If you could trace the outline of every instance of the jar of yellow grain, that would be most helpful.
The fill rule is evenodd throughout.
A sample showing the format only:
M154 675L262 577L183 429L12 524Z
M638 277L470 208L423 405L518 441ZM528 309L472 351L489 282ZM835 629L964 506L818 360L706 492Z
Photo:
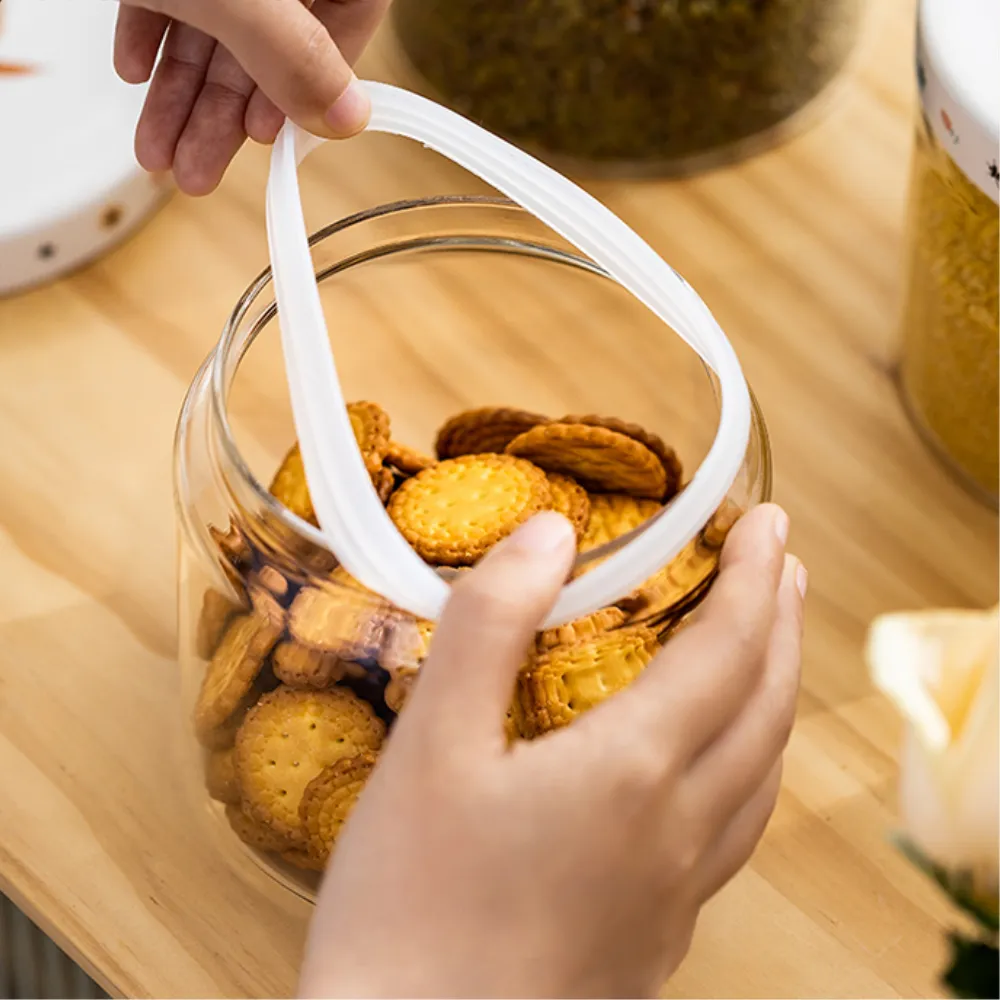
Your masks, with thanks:
M1000 6L995 0L921 0L918 36L917 74L922 106L912 162L907 273L901 337L900 380L904 399L915 426L931 447L971 490L996 506L998 491L998 267L998 146L1000 135Z

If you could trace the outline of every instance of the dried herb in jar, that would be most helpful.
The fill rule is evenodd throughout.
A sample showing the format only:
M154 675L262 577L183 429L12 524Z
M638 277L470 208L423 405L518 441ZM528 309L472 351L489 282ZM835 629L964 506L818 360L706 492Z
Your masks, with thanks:
M772 129L808 103L837 74L852 47L860 14L860 0L480 0L395 0L395 25L402 49L434 95L485 126L529 146L575 160L667 163L712 152Z
M911 412L925 434L960 470L993 498L998 494L999 413L998 408L998 286L1000 226L997 204L968 179L923 123L917 135L911 184L910 227L910 263L903 325L902 384Z

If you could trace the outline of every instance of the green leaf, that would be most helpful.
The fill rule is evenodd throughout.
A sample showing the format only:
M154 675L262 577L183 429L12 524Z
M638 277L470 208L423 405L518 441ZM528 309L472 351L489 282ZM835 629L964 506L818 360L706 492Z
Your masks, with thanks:
M893 838L895 845L913 864L934 880L959 908L970 916L989 933L996 935L1000 925L997 912L988 908L976 897L972 873L968 871L951 872L928 857L905 835L896 834Z
M983 1000L1000 997L1000 953L995 945L982 940L970 939L954 933L950 937L952 948L952 962L942 978L954 996L963 1000Z

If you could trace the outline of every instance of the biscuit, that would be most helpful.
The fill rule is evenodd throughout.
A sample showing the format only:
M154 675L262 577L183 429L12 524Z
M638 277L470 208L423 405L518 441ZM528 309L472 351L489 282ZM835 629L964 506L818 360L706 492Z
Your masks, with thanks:
M315 526L318 523L307 484L303 460L297 441L284 457L269 486L269 491L274 498L288 510L301 519Z
M248 541L236 523L235 519L231 518L229 528L224 532L213 525L209 525L209 533L224 559L232 568L237 569L245 567L252 560L252 554Z
M390 420L386 412L377 404L365 401L347 404L347 410L354 434L366 468L373 477L379 472L389 448L390 436Z
M620 493L657 500L664 495L667 483L667 474L660 459L645 445L621 433L602 427L583 424L550 423L530 429L507 444L506 453L527 459L546 471L569 475L590 491Z
M720 555L719 551L700 544L699 539L694 539L665 567L647 581L636 591L615 603L629 616L629 621L648 623L670 612L678 612L692 604L703 595L717 571Z
M272 624L279 632L283 632L286 624L286 611L271 589L265 586L259 575L255 573L249 578L247 587L251 605L254 614Z
M399 616L393 619L386 644L384 648L381 665L391 673L398 670L418 667L426 658L429 653L431 639L435 628L434 622Z
M282 631L267 619L251 613L237 617L231 623L207 666L195 707L194 718L195 729L200 738L206 738L232 716L250 689Z
M548 423L549 419L541 415L517 409L498 407L486 407L463 412L451 418L439 430L435 446L436 453L439 459L449 459L471 454L502 453L511 441L524 432L538 425Z
M323 652L304 646L292 641L286 641L279 644L274 650L271 657L272 668L278 680L292 688L309 688L320 689L328 687L342 679L345 673L344 663L336 654Z
M229 749L234 745L237 731L247 713L253 706L265 689L259 683L266 669L266 665L257 680L241 701L233 714L220 725L214 728L202 732L196 731L198 741L205 749L212 751Z
M396 478L392 470L384 466L380 466L376 472L371 474L372 482L376 492L383 504L386 504L391 496L396 486Z
M290 865L301 870L320 872L324 870L325 866L325 862L318 862L311 856L307 850L299 848L292 848L280 852L281 859Z
M231 827L242 842L258 850L278 853L290 848L293 843L287 838L282 836L266 826L257 822L251 817L238 805L230 804L226 806L226 815Z
M590 499L586 491L571 478L557 473L549 473L548 478L552 496L552 509L564 515L573 524L578 540L582 537L590 518Z
M458 566L473 565L494 545L535 514L552 506L552 495L546 475L531 463L517 457L494 454L480 454L445 460L403 483L393 495L388 508L391 517L403 535L421 557L435 565Z
M384 460L385 465L389 466L406 476L412 476L435 464L435 460L412 448L395 440L390 440Z
M614 630L625 624L627 617L626 613L617 607L607 607L567 624L543 631L537 636L536 644L539 652L545 652L561 645L569 645L582 640L590 639L602 633Z
M399 714L407 701L420 670L412 667L407 667L392 671L390 679L385 688L383 696L386 706L395 713Z
M638 676L659 648L656 632L640 626L606 633L566 646L560 646L541 654L518 675L517 693L528 731L536 735L567 725L580 715L627 686Z
M660 499L667 500L676 494L680 486L683 472L682 464L675 451L657 435L646 430L640 425L611 417L603 417L591 414L582 416L567 416L560 419L559 423L600 426L627 436L644 445L659 458L665 469L667 483L664 495Z
M703 545L711 549L721 549L730 531L744 514L744 510L732 500L726 499L717 509L702 531L701 538Z
M289 610L289 633L298 643L323 652L335 654L343 659L360 659L378 654L384 644L388 625L388 603L372 593L334 582L305 588L298 593Z
M353 757L340 759L325 768L309 782L302 796L299 812L307 853L317 864L323 864L329 858L341 829L349 816L375 766L377 758L374 753L363 753Z
M210 797L220 802L228 804L239 804L241 800L239 787L236 777L234 752L232 748L211 752L207 757L205 763L205 784Z
M590 517L579 546L581 552L586 552L604 545L637 528L663 508L659 503L622 494L595 494L590 496Z
M234 616L245 610L245 605L238 604L230 597L210 587L204 592L201 610L196 628L195 641L197 655L202 659L209 660L217 649L228 626Z
M247 715L237 734L235 763L244 807L249 815L283 837L299 842L301 831L299 807L305 788L314 777L336 760L379 749L386 727L367 703L345 688L337 687L322 691L306 691L280 687L263 697Z

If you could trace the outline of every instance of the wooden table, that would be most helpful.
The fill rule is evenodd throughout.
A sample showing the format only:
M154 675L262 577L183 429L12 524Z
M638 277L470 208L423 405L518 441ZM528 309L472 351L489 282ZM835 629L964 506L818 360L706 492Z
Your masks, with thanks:
M894 851L885 839L892 826L898 721L868 683L861 654L866 625L880 611L938 605L984 605L996 599L997 520L954 485L917 441L898 405L892 374L908 152L913 121L912 2L883 3L856 72L829 118L805 137L740 167L683 183L601 184L595 192L640 230L701 292L733 339L768 417L777 469L776 495L793 517L792 545L812 570L804 685L778 812L752 864L706 911L689 958L666 989L669 996L881 997L933 995L950 914L931 888ZM308 910L279 891L246 885L207 849L192 818L170 747L178 716L175 656L175 547L170 478L171 435L183 392L241 291L267 260L262 211L267 154L256 148L241 155L219 194L203 202L175 199L143 232L111 257L56 285L0 304L0 476L0 886L112 992L144 996L284 995L292 991ZM303 169L309 216L321 222L399 196L479 190L469 178L421 150L368 139L317 154Z

